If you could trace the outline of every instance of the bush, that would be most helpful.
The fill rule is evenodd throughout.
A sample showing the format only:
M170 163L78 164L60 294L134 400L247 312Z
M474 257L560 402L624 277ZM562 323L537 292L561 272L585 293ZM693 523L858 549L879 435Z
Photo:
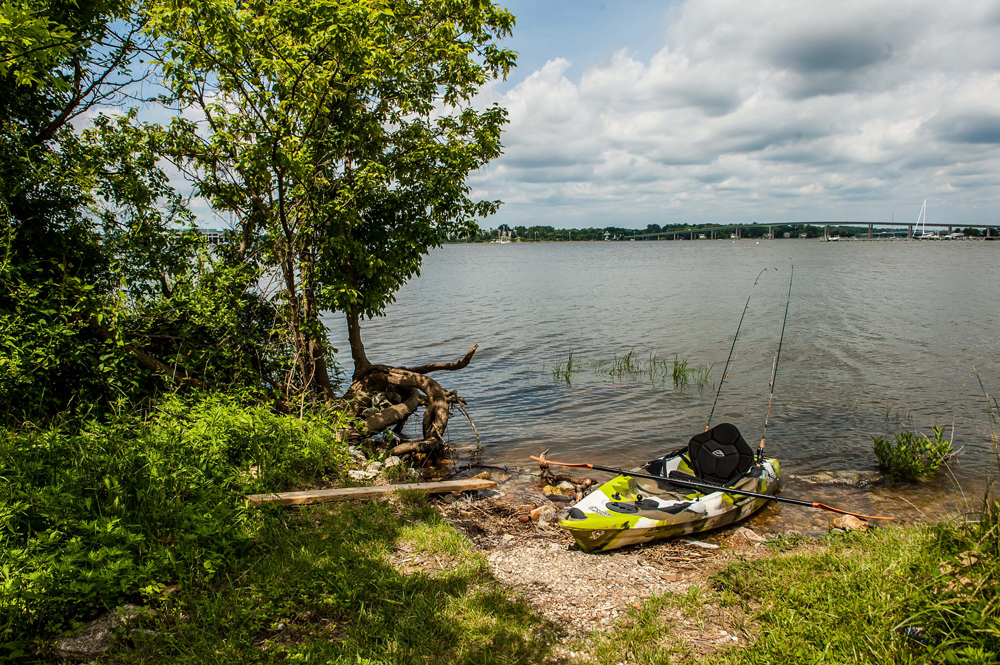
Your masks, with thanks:
M952 442L943 438L944 429L940 427L933 427L933 438L907 430L898 433L890 439L883 436L873 436L873 447L881 469L889 474L912 480L935 473L954 453Z
M284 489L331 474L339 474L347 457L332 431L341 425L334 416L317 413L303 419L279 415L261 406L244 406L238 399L216 396L193 400L169 399L147 414L120 414L104 422L89 422L79 431L57 426L0 431L0 552L0 643L49 634L76 620L85 620L119 604L158 592L168 584L202 584L222 572L230 561L266 544L268 531L276 525L275 512L248 507L244 494Z

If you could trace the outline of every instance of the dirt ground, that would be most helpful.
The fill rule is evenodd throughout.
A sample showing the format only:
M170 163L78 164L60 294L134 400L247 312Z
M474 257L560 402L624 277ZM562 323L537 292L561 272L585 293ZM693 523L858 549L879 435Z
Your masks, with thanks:
M683 594L695 583L707 589L707 577L737 558L765 556L771 551L760 545L765 538L743 527L735 527L705 535L698 539L679 539L625 548L619 551L588 554L579 549L569 534L554 523L540 526L526 517L535 506L548 504L536 489L536 503L512 504L502 491L450 497L435 502L443 518L466 534L485 556L495 577L519 591L527 603L557 626L567 642L611 627L631 609L649 597L668 593ZM686 651L701 655L747 643L749 636L731 626L740 625L716 606L704 606L695 622L678 610L669 610L661 617L672 640L680 642ZM585 656L567 651L564 657ZM432 561L426 563L432 570L437 567Z

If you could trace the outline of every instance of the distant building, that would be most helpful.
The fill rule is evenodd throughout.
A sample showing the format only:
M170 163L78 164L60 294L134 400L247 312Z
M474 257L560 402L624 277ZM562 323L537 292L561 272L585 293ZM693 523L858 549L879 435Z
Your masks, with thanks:
M217 229L199 229L201 233L205 238L207 243L214 246L222 243L224 232Z

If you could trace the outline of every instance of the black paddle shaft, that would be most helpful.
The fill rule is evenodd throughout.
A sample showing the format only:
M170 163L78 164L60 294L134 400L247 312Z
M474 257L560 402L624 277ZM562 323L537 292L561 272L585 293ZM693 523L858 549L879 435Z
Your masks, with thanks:
M707 489L713 492L719 491L757 498L762 498L801 506L814 507L812 502L743 490L707 483L679 479L672 476L666 477L629 471L617 468L594 465L589 465L592 469L610 472L637 478L642 478L660 481L664 481L680 486L698 489Z

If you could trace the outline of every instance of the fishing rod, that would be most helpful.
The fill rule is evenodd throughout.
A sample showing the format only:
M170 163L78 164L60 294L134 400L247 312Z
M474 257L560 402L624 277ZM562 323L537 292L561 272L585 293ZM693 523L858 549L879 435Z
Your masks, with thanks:
M766 433L774 392L774 386L783 340L786 325L793 279L794 275L794 267L792 264L789 283L788 294L786 300L786 305L779 343L778 349L773 364L771 378L769 384L770 392L767 410L761 439L757 454L758 461L763 460L763 452L765 444Z
M540 457L532 456L530 458L543 464L590 469L609 472L635 478L641 478L664 482L683 487L727 493L756 498L761 498L789 504L822 509L836 513L854 516L865 519L873 519L894 520L892 516L875 516L862 514L844 510L821 503L732 488L705 482L683 479L676 476L676 472L671 472L667 477L636 472L623 469L586 463L567 463L557 462L545 459L544 454Z
M761 275L768 270L773 270L777 271L777 268L771 267L765 267L758 275L753 284L744 307L732 344L730 352L725 366L723 375L720 381L719 385L705 429L706 433L709 430L714 413L722 388L724 382L728 375L728 369L749 303Z

